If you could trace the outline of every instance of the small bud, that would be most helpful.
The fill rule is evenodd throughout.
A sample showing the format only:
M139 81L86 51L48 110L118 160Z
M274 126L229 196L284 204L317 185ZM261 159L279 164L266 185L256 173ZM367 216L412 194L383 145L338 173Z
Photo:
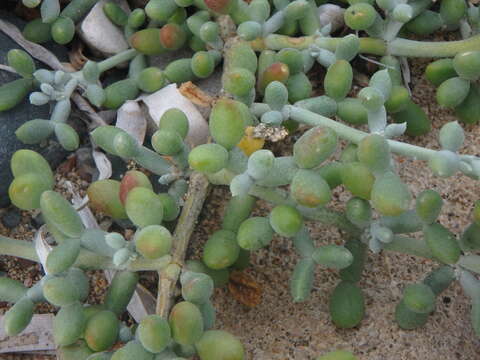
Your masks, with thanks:
M118 267L120 267L128 262L132 253L131 251L125 248L120 248L122 249L117 250L114 255L112 260L114 265Z
M279 111L268 111L262 115L261 120L262 123L267 124L273 126L282 124L284 118L283 114Z
M264 99L264 103L268 104L272 110L280 111L288 102L288 91L285 85L278 81L273 81L266 87L265 92Z
M262 32L262 26L260 23L253 21L245 21L238 26L237 30L237 34L244 40L249 41L254 40L260 36Z
M50 83L50 84L54 82L54 73L51 71L43 69L39 69L33 73L34 78L41 83Z
M270 150L258 150L249 157L247 167L247 171L248 175L255 179L261 179L269 175L274 165L275 157Z
M105 240L108 245L112 248L117 250L122 248L126 246L126 242L124 238L121 234L114 232L110 233L109 233L105 236Z
M442 177L449 177L453 175L458 171L459 165L459 158L457 154L449 150L442 150L437 152L431 156L428 163L430 168L435 175Z
M392 14L392 18L397 21L402 23L406 23L412 19L413 15L413 10L411 6L407 4L397 4L393 10Z
M232 180L230 184L230 191L233 197L234 196L243 196L247 195L250 189L253 184L253 180L248 174L244 173L245 174L240 174L235 176Z
M371 111L375 111L379 109L384 103L386 98L383 95L377 88L371 87L365 87L358 93L358 97L362 102L362 103L367 109Z
M393 239L394 235L392 231L389 228L381 226L374 226L371 232L372 236L373 236L383 243L390 243Z
M201 39L205 42L214 42L218 39L219 35L219 26L216 22L210 21L206 21L200 28L199 34Z
M52 96L54 94L55 90L52 85L51 85L47 83L42 83L40 86L41 91L45 94L49 96Z
M50 101L50 97L42 92L32 92L30 95L29 100L32 105L41 106L46 104Z
M441 129L439 135L439 142L443 149L448 150L454 152L458 151L463 144L465 139L464 131L457 121L453 121L455 122L450 122L444 125Z
M95 83L99 78L100 74L100 70L98 66L98 63L89 60L83 67L82 69L82 73L84 77L88 82Z

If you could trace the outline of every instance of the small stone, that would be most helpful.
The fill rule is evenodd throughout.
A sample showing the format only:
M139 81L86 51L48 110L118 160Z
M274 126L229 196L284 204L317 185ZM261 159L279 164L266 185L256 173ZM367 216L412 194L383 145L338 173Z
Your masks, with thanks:
M107 57L121 52L129 48L127 41L121 28L115 25L108 19L103 10L103 7L108 0L101 0L93 7L81 23L78 31L80 36L83 40L92 50L100 53ZM112 0L128 13L130 13L130 9L126 1L127 0Z
M2 215L1 220L2 223L6 228L11 229L15 228L20 222L21 220L21 215L19 211L15 209L11 209L6 212Z
M44 220L41 214L42 213L38 213L38 215L34 216L32 219L32 225L37 229L38 229L43 225L45 224Z

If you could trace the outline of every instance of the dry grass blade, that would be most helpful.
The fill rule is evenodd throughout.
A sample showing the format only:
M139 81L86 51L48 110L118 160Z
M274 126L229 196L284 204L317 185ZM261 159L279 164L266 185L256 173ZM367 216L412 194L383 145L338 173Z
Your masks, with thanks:
M92 156L96 166L99 172L99 175L97 180L101 180L110 178L112 174L112 166L110 161L104 153L96 150L92 150Z
M48 255L52 249L53 248L49 245L45 236L44 237L46 228L43 224L37 231L34 240L35 250L45 272L46 274L46 263Z

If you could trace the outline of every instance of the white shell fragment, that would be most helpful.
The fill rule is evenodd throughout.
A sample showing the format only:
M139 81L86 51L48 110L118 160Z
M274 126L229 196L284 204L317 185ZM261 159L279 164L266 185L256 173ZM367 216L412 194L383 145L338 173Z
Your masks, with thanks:
M80 36L91 49L100 53L107 57L121 52L128 49L129 46L124 36L122 29L111 22L104 13L103 7L108 0L100 0L90 11L88 15L84 19L79 26L78 32ZM130 9L126 1L127 0L112 0L116 3L128 13L130 13Z
M139 105L136 101L126 101L119 109L117 115L116 127L120 128L124 130L137 140L139 144L143 144L147 128L147 122L142 110Z
M53 314L35 314L26 329L16 336L8 336L4 331L3 326L0 326L0 353L11 353L18 352L25 353L42 351L43 352L51 351L56 349L53 337ZM3 317L0 316L0 324L3 324Z
M177 88L176 84L171 84L150 95L143 97L142 100L147 106L149 115L157 127L159 126L160 119L164 112L172 108L177 108L183 111L186 115L189 121L189 131L186 138L187 142L193 146L205 143L209 135L208 124L194 104L181 94Z

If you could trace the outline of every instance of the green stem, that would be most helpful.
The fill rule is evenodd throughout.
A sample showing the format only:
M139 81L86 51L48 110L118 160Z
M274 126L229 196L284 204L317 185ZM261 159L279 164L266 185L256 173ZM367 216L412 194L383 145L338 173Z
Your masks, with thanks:
M387 50L386 43L383 39L371 38L367 37L359 38L360 44L359 52L368 54L377 55L385 55ZM342 38L327 38L319 37L314 41L317 46L324 49L334 52L339 43Z
M98 63L98 65L100 72L103 72L115 67L116 66L122 63L130 60L134 58L138 53L135 49L129 49L122 52L102 61Z
M325 207L310 208L299 206L298 209L303 216L311 220L315 220L326 225L333 225L341 229L350 233L356 233L359 231L357 227L350 223L343 213L338 212ZM287 191L277 188L254 185L249 192L251 195L275 205L279 205L286 204L295 206L295 203L290 199ZM209 176L209 181L216 185L228 185L234 176L234 174L228 171L223 171L221 176Z
M0 254L8 256L12 256L21 258L36 262L40 262L35 250L33 243L25 240L18 240L6 237L0 235ZM112 262L110 258L96 254L88 250L82 249L74 266L84 269L104 269L119 270ZM171 257L169 256L165 256L161 258L153 260L151 260L140 258L129 264L128 270L133 271L156 271L160 270L170 263Z
M27 241L16 240L6 237L0 235L0 254L8 256L13 256L18 257L32 261L39 262L38 257L32 243Z
M480 34L467 39L456 41L435 42L417 41L399 38L386 43L383 39L370 38L366 37L360 38L360 53L383 56L388 54L398 56L439 58L452 57L459 53L469 51L480 50ZM295 48L301 50L306 49L311 45L315 44L321 48L331 51L335 50L341 38L332 38L320 37L316 35L300 37L291 37L283 35L271 34L262 39L258 39L251 42L252 48L257 51L261 51L267 49L276 50L280 50L284 48Z
M480 50L480 34L466 39L457 41L431 42L416 41L398 38L387 44L387 51L390 55L413 57L423 57L434 58L453 57L458 53Z
M326 117L312 112L308 110L294 106L288 106L288 109L290 118L300 123L303 123L312 126L322 126L330 128L336 132L341 137L353 143L357 144L365 137L369 135L368 133L355 129ZM438 151L394 140L387 140L390 146L391 151L397 154L413 158L427 161ZM460 155L460 159L467 161L473 158L469 155Z

